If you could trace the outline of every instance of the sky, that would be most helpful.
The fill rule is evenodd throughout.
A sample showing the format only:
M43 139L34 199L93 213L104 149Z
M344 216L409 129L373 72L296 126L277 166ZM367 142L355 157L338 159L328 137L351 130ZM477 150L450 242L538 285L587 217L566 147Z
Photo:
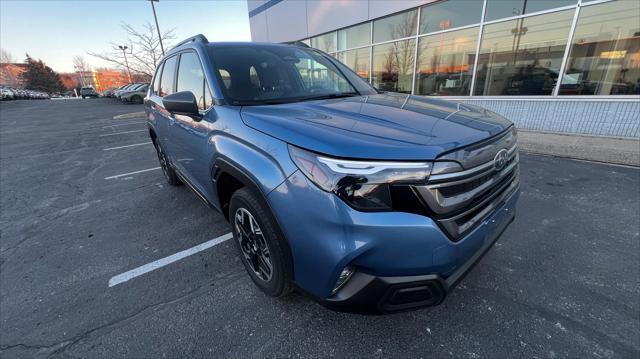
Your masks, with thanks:
M88 55L87 52L102 52L109 51L111 42L125 44L127 36L121 28L121 23L127 23L139 29L147 22L154 24L153 14L149 0L94 0L62 1L44 0L36 1L0 0L0 47L8 52L19 62L23 61L27 52L33 58L41 59L57 72L73 72L72 58L77 55L81 55L94 67L108 66L108 63ZM211 41L251 41L246 0L204 0L194 1L160 0L155 5L161 32L174 28L176 37L174 43L199 33L203 34Z

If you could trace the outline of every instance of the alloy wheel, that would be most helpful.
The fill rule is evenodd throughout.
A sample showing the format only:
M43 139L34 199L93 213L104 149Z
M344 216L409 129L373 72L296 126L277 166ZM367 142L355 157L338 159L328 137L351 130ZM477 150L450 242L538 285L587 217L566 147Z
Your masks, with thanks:
M157 153L161 168L165 177L169 179L168 166L168 165L166 157L163 151L161 146L157 145Z
M273 265L268 245L260 227L251 213L246 208L238 208L235 213L234 218L234 226L241 250L249 266L257 277L266 282L272 278L273 272Z

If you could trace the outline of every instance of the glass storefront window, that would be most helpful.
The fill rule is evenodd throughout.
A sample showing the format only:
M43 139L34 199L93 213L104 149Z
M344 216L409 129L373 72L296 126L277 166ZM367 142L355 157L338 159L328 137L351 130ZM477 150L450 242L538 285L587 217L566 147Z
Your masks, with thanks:
M371 23L365 23L363 24L344 29L338 31L338 50L344 50L357 47L363 46L369 44L371 39L370 37Z
M376 46L373 46L372 84L380 90L406 93L410 93L412 83L415 48L415 40L410 39Z
M420 22L420 33L423 34L479 23L481 19L483 5L483 1L473 0L450 0L428 5L421 9Z
M416 35L417 27L417 10L410 11L391 16L374 21L373 26L373 42L376 43L403 38Z
M370 62L370 48L361 48L363 49L358 49L341 52L337 54L337 59L349 67L361 77L367 81L369 80Z
M485 20L488 21L520 15L556 8L576 4L578 0L488 0L487 7L487 12Z
M567 95L619 95L640 94L640 2L634 1L615 1L581 8L575 30L565 73L562 79L560 94Z
M311 38L311 47L315 48L328 53L336 52L336 32L332 32L330 33Z
M562 61L570 28L575 10L563 11L497 23L484 26L481 49L479 56L474 95L548 95L552 94Z
M416 70L415 93L419 95L469 95L479 27L420 37L418 45L418 60Z

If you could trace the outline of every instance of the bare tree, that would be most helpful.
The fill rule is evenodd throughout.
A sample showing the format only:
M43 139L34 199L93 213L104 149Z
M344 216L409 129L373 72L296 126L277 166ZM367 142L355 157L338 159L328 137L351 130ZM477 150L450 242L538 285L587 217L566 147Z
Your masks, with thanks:
M119 46L126 45L126 56L132 73L142 74L151 76L155 70L157 63L162 57L162 52L160 46L160 41L155 28L151 23L147 23L139 30L128 24L124 23L121 26L128 35L125 43L110 43L111 48L110 51L99 53L90 52L87 54L101 59L125 69L127 67L125 59L125 55ZM170 29L162 34L162 40L166 47L175 38L174 29Z
M74 56L72 61L73 61L74 68L75 68L83 73L87 71L91 71L91 67L82 55L76 55L78 56Z
M0 63L13 63L15 62L15 58L6 50L4 49L0 49Z

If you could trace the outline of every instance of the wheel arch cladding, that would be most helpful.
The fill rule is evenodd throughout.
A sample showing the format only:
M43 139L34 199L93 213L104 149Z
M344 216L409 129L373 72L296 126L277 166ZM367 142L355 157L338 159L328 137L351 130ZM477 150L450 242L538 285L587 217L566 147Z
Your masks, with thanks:
M218 199L220 202L220 210L228 221L229 219L229 203L234 192L242 188L246 188L255 194L256 198L264 207L272 222L274 223L277 234L284 242L287 250L286 256L293 270L292 279L295 280L295 270L290 243L287 237L285 236L277 217L274 213L265 193L261 192L260 187L254 179L242 169L224 159L219 158L215 163L213 173L214 184L217 191L224 188L224 194L218 193ZM223 198L227 198L228 195L227 203L223 203Z

